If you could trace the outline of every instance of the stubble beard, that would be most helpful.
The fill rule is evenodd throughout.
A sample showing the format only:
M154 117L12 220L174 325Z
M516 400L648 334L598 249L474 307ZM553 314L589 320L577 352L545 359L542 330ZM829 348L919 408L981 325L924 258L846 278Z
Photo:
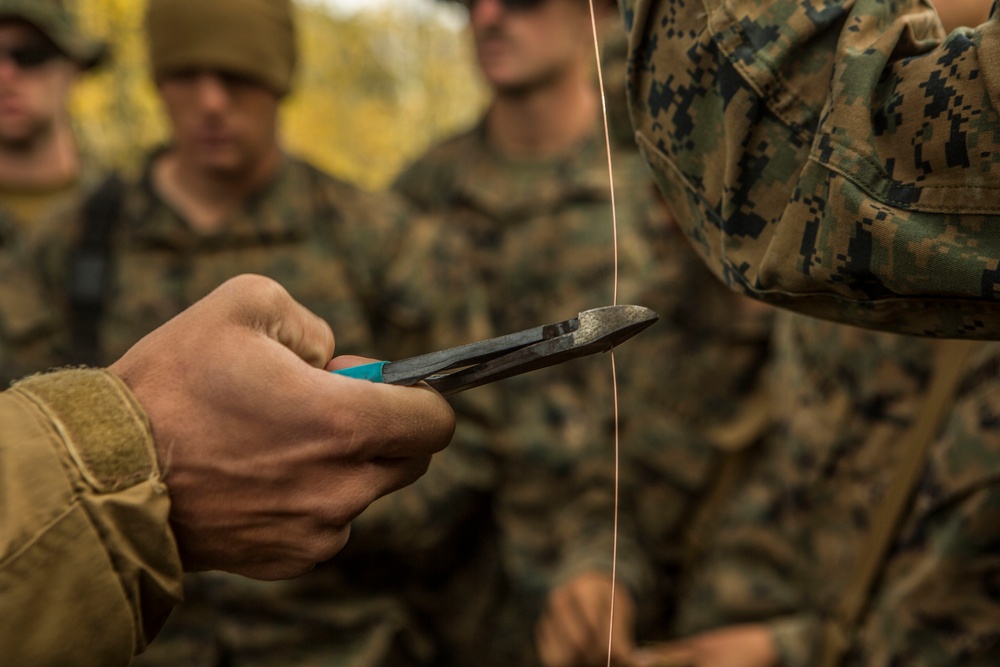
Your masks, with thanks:
M563 73L560 68L554 66L526 72L514 79L508 80L498 80L488 75L488 68L484 65L484 72L489 80L496 96L508 99L515 100L526 98L538 91L546 89L560 79ZM502 27L489 28L479 38L483 40L499 40L511 44L510 48L516 50L516 45L512 39Z
M0 152L15 155L27 155L34 152L54 135L54 123L51 119L36 118L31 120L21 127L13 128L6 127L0 121Z

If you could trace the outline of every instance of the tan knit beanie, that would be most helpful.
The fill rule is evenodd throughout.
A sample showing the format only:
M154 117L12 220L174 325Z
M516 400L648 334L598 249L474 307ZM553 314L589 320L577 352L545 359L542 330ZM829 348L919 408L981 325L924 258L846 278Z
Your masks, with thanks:
M154 76L158 78L184 70L205 69L235 73L259 82L281 95L289 92L296 62L295 33L290 0L150 0L147 11L146 22L150 55Z

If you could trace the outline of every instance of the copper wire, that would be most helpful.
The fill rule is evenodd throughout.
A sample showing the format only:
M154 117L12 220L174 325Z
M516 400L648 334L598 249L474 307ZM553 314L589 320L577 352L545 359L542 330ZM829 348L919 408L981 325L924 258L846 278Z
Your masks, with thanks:
M609 182L612 219L614 265L613 278L613 305L618 305L619 259L617 214L616 208L613 164L610 137L609 123L598 32L594 0L589 0L595 54L601 103ZM607 659L607 666L611 667L615 613L615 592L616 588L619 508L620 436L619 421L618 386L614 350L610 352L612 378L614 422L614 503L611 590L611 602L609 620L609 635Z

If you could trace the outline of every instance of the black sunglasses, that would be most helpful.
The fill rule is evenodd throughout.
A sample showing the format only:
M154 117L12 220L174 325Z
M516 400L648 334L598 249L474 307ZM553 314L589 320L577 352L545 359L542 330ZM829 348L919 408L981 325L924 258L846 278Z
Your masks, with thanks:
M534 9L545 3L548 0L500 0L501 4L505 10L513 12L529 11ZM477 2L477 0L461 0L463 4L471 10Z
M0 61L9 60L21 70L29 70L38 68L61 55L57 49L45 44L30 44L6 49L0 49Z

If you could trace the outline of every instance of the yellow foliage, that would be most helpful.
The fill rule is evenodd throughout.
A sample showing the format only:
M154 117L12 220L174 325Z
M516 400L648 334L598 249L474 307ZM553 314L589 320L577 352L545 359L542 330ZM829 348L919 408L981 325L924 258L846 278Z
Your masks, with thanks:
M439 138L472 124L481 112L486 99L485 88L476 73L468 33L428 16L388 10L337 18L318 5L301 2L296 9L301 59L295 90L286 101L281 132L287 148L339 176L374 190L385 186L400 168ZM103 161L127 170L139 168L146 150L168 139L166 122L149 75L142 23L144 3L133 0L78 0L81 21L87 30L108 40L114 57L111 65L80 82L73 107L83 147Z

